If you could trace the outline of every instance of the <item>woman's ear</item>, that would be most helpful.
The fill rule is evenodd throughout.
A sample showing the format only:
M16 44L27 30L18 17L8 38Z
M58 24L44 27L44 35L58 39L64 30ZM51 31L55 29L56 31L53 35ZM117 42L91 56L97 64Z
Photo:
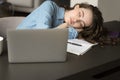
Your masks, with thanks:
M76 5L75 5L74 9L76 9L80 8L78 4Z

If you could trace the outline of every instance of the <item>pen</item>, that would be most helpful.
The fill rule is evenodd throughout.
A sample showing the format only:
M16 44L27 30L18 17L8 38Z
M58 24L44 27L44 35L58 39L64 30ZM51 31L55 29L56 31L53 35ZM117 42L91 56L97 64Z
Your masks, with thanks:
M70 44L78 46L83 46L81 45L76 43L68 42Z

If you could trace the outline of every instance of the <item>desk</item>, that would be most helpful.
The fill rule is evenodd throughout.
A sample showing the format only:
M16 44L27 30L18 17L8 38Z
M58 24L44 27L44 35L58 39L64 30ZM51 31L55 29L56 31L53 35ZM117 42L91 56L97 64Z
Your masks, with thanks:
M80 56L75 55L68 53L68 57L66 62L57 63L32 63L16 64L12 64L8 63L8 59L7 54L2 54L4 55L0 56L0 80L56 80L61 78L67 76L80 72L82 73L86 71L87 71L92 70L92 71L89 72L94 73L92 72L98 73L104 69L99 68L99 70L93 70L91 69L93 69L106 64L109 66L105 67L102 67L105 69L116 66L120 66L120 46L109 46L101 47L97 45L97 46L94 47L86 53L84 55ZM84 80L86 79L81 79ZM91 79L94 80L96 79ZM85 76L87 76L86 74Z

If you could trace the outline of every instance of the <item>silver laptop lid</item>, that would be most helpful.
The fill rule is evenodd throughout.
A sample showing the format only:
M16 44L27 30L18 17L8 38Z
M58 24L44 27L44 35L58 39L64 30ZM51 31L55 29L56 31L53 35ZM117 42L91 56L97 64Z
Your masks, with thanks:
M7 33L8 50L8 59L10 63L23 62L48 62L65 61L66 59L66 53L67 45L68 33L68 29L41 29L37 30L8 30Z

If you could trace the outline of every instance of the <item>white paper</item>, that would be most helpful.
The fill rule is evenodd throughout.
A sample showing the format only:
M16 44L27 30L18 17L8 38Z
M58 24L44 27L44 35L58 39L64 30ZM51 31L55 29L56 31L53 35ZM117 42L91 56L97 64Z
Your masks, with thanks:
M72 53L78 55L82 55L88 51L92 46L97 44L98 43L93 44L84 40L85 39L69 39L67 45L67 52ZM79 45L76 45L77 44ZM80 45L81 45L81 46L80 47Z

